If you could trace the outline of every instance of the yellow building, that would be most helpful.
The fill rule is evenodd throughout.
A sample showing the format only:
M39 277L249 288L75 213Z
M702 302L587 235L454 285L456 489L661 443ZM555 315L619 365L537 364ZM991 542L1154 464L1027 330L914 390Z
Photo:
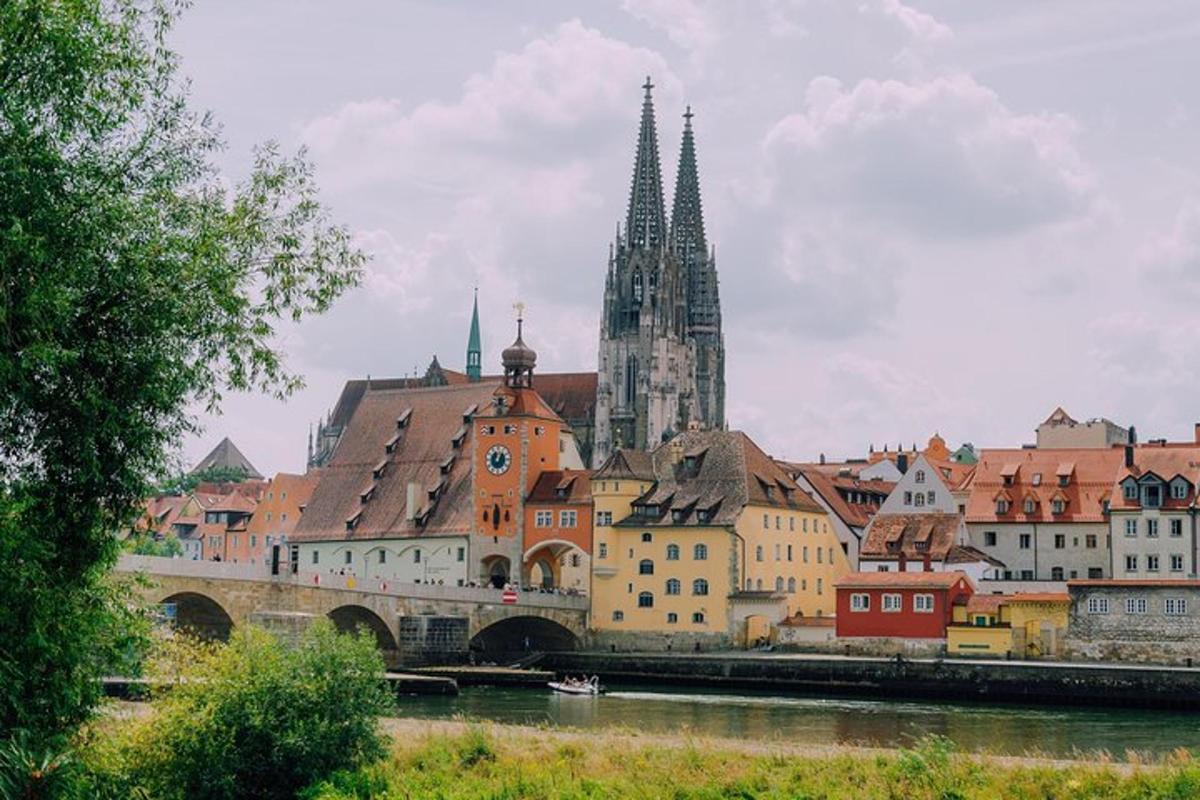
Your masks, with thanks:
M595 515L591 623L598 644L643 649L683 649L757 643L771 638L773 626L790 616L831 616L837 603L833 582L851 569L825 511L743 433L727 431L684 432L650 453L618 449L592 477Z
M968 602L953 609L953 622L947 629L947 652L952 655L972 655L1023 658L1056 657L1062 654L1062 643L1066 633L1070 601L1066 593L1020 593L1013 595L975 595Z

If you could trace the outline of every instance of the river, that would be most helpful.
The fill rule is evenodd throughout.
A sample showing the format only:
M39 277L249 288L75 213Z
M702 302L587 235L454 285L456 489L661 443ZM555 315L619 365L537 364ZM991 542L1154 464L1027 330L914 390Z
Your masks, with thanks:
M416 696L400 698L399 716L420 718L452 718L515 724L549 724L578 729L626 728L651 733L690 733L698 736L892 748L911 745L928 734L946 737L963 750L1004 755L1036 754L1048 757L1067 757L1104 751L1121 760L1128 751L1160 756L1182 747L1200 753L1200 715L1181 712L1086 708L1029 707L1008 705L890 701L727 692L692 689L673 691L658 687L616 686L600 697L569 696L536 689L464 687L458 697Z

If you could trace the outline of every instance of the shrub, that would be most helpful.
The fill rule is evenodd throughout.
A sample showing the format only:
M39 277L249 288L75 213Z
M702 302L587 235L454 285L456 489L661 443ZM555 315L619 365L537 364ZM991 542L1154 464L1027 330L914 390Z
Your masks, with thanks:
M23 798L35 800L63 797L69 795L73 788L78 774L77 765L69 752L53 745L41 743L26 730L12 731L10 738L0 742L0 798Z
M147 788L153 797L195 800L231 800L235 798L292 798L304 787L339 770L357 767L384 754L383 741L377 730L377 717L391 708L391 695L383 680L384 664L371 635L339 635L327 620L316 621L293 648L261 629L249 627L236 630L227 646L185 640L169 645L166 655L154 661L151 674L172 683L154 702L156 713L132 733L125 749L134 754L133 783Z

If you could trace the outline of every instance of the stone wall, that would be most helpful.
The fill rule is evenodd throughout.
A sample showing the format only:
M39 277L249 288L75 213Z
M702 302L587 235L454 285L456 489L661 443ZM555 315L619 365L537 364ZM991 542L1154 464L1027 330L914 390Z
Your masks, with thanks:
M1200 662L1200 584L1194 582L1166 585L1129 582L1122 585L1110 583L1098 585L1084 584L1070 586L1072 601L1064 653L1068 659L1156 663L1186 663L1189 658ZM1186 601L1186 613L1166 615L1167 599ZM1139 602L1145 600L1145 613L1129 613L1127 601ZM1089 602L1107 600L1107 612L1089 610Z
M697 652L697 645L700 652L707 652L731 649L735 644L728 633L681 632L668 634L653 632L594 630L589 632L585 641L585 649L607 652Z
M398 641L402 663L407 666L430 664L442 665L460 663L467 659L469 639L468 635L469 621L465 616L414 615L400 617Z

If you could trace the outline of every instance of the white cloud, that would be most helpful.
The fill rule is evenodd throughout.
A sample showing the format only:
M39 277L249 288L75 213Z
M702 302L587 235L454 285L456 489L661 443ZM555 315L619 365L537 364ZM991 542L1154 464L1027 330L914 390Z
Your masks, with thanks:
M948 40L953 38L953 32L950 27L930 15L910 6L906 5L900 0L879 0L879 7L884 15L895 20L917 39L927 42L935 42Z
M1191 302L1200 294L1200 202L1192 198L1180 208L1169 230L1155 236L1138 250L1136 261L1142 280L1148 285L1157 287L1163 294L1173 297L1185 296Z
M1062 114L1017 114L1004 105L995 92L962 74L940 77L921 83L867 79L848 89L830 76L810 81L803 110L779 120L764 141L778 196L800 196L813 203L845 205L870 218L885 220L929 234L971 234L1004 233L1085 214L1094 196L1094 177L1075 148L1076 123Z
M713 11L695 0L622 0L622 9L636 18L664 31L672 42L689 51L703 50L712 46L720 40L720 27Z

